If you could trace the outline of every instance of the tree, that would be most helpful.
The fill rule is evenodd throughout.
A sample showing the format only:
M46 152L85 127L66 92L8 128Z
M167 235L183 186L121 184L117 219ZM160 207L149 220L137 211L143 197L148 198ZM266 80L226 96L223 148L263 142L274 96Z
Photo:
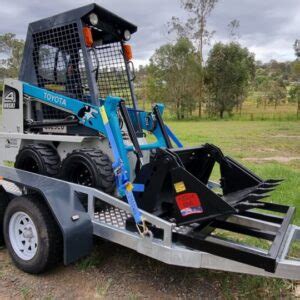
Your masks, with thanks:
M268 102L273 104L275 108L275 110L282 100L286 98L287 94L286 88L282 80L271 80L268 82L267 89L267 93L266 93L268 100Z
M291 63L291 80L293 81L300 82L300 60L297 60Z
M181 38L174 44L168 44L163 46L156 50L150 61L149 74L147 81L148 94L153 97L159 91L164 101L170 105L171 109L176 115L177 119L182 119L192 114L192 112L195 108L195 100L198 77L201 76L201 69L197 60L194 45L186 38Z
M3 58L0 63L1 75L4 77L11 77L15 78L19 76L18 75L19 70L22 60L24 45L24 41L20 39L17 39L15 34L11 33L7 33L0 36L0 54Z
M300 111L300 40L296 40L294 45L295 53L297 57L296 61L292 63L291 71L292 73L292 77L295 82L294 83L290 88L289 91L289 97L292 102L297 102L297 118L299 117Z
M195 45L197 50L200 67L203 69L203 55L204 45L209 44L211 39L215 32L207 30L207 20L215 6L218 0L180 0L183 8L189 13L189 18L184 24L179 18L173 17L169 23L169 32L176 32L178 37L186 37L193 41ZM199 77L198 88L198 105L199 117L201 117L202 111L202 104L204 96L204 84L203 77ZM201 70L201 74L203 73Z
M291 101L297 103L297 119L300 115L300 85L298 84L294 84L296 85L292 85L289 90L289 97Z
M249 88L251 82L254 78L255 74L255 63L253 54L249 53L248 48L242 48L239 44L231 42L233 43L227 44L217 43L210 52L207 62L206 71L206 81L210 97L210 102L208 106L212 113L218 113L221 118L223 118L225 112L232 113L233 108L237 105L241 105L244 100Z
M255 91L254 96L256 99L257 103L257 107L261 106L262 104L265 110L268 103L268 92L270 87L270 83L271 79L266 75L264 73L260 67L258 70L257 68L255 79L253 86L253 87Z
M151 63L145 67L144 67L137 72L136 85L136 91L138 99L142 102L142 106L145 111L146 107L146 103L151 103L151 105L156 102L164 102L165 96L165 86L164 82L163 73L161 69L153 63Z

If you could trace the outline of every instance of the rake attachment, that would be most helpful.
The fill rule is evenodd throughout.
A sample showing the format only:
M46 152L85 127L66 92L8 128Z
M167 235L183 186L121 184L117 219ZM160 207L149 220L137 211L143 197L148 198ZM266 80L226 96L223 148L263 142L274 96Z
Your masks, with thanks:
M196 222L201 222L255 208L260 208L264 206L260 201L268 197L270 193L283 181L274 179L264 180L231 158L224 156L219 148L211 144L207 144L197 148L175 149L157 149L155 154L152 157L150 163L142 167L141 171L137 174L136 183L144 184L146 188L145 192L137 194L138 204L141 208L158 216L173 220L178 225L187 225ZM221 176L220 184L213 184L210 180L215 164L219 164Z
M203 251L226 258L264 269L269 272L275 272L277 265L277 259L284 244L284 240L290 224L294 216L295 208L261 201L264 199L270 197L270 193L283 181L274 179L263 180L252 172L231 158L224 156L220 149L213 145L207 144L197 148L157 150L151 159L150 163L142 167L136 178L136 183L143 183L146 188L144 192L136 194L139 207L157 216L165 219L175 224L176 229L173 236L173 240L192 249ZM271 244L268 251L241 243L231 241L223 237L219 237L215 234L219 229L229 231L230 235L241 234L245 236L265 240ZM209 181L215 164L219 164L221 176L220 184ZM162 235L160 228L150 228L156 238ZM280 213L285 216L281 217L271 213ZM127 226L132 228L130 219ZM260 211L269 211L269 214L265 214Z

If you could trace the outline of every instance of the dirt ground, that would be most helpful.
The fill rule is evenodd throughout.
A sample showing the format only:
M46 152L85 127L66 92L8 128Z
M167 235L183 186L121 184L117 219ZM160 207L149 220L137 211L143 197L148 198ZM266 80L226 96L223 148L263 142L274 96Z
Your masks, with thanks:
M242 297L251 298L252 291L257 288L257 297L261 290L263 297L278 298L288 298L292 295L296 295L298 287L296 283L256 277L222 272L182 268L166 265L114 244L97 240L93 254L89 257L69 267L59 266L48 273L36 276L23 273L13 265L5 249L0 249L0 299L120 299L216 299L236 299ZM244 282L248 282L244 288L240 286ZM262 285L262 279L266 284Z
M92 299L111 298L138 299L142 298L161 299L186 298L223 298L220 290L216 282L207 281L204 277L196 275L195 270L168 266L142 256L124 248L113 244L98 241L94 252L92 256L68 267L60 266L49 272L38 276L26 274L20 271L14 266L9 257L5 248L0 251L0 299Z

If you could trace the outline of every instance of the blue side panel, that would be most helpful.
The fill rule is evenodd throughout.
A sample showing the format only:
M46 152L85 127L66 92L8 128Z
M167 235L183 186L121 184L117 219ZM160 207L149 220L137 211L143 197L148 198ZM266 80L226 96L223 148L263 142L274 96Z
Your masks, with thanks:
M75 115L79 118L80 123L89 128L94 129L99 132L105 135L105 130L104 125L102 119L100 115L99 108L96 106L91 105L69 97L53 92L25 83L23 83L23 93L38 99L42 102L63 110L67 111Z

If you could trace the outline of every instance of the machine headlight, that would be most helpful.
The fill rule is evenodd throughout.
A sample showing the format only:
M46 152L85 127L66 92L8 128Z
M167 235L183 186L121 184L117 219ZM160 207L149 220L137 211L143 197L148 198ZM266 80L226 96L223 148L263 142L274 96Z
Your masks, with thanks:
M124 33L124 39L125 41L129 41L131 38L131 34L129 30L125 30Z
M99 21L98 17L95 13L91 13L89 16L89 20L91 24L91 25L95 26L97 25Z

